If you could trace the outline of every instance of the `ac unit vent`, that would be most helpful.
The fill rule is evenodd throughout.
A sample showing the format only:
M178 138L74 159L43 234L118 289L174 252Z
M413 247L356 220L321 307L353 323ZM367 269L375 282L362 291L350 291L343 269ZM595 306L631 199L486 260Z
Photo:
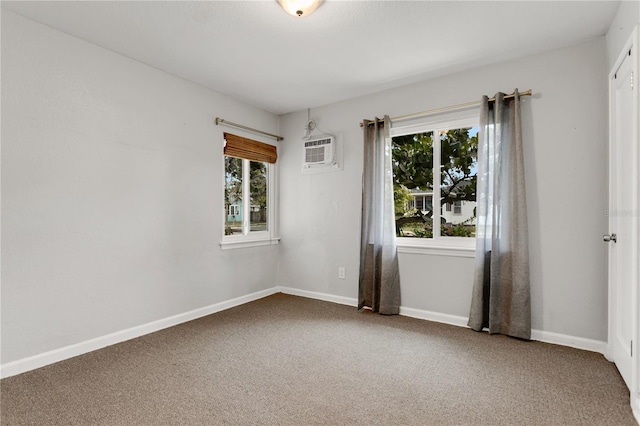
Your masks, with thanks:
M310 140L304 142L304 167L308 168L320 165L331 165L335 163L334 158L334 151L335 141L333 137L324 137L316 139Z
M325 158L325 149L321 147L319 148L307 148L305 151L305 163L323 163Z
M327 138L325 139L321 139L309 141L305 142L305 147L309 147L321 145L331 144L332 142L332 138Z

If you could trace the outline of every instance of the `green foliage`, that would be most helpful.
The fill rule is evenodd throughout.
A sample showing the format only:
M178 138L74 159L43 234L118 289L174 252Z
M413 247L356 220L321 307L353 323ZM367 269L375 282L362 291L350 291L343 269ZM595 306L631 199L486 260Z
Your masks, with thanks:
M260 207L260 211L266 209L267 203L267 164L262 162L258 162L250 161L250 183L251 205Z
M409 230L408 234L413 234L414 237L425 238L433 238L433 228L431 223L426 223L422 225L418 224L413 226L409 226L402 230L405 232Z
M441 230L441 235L445 236L468 237L473 237L474 233L475 226L473 226L462 224L445 224L447 225L442 225Z
M243 159L226 156L225 161L226 182L225 183L225 208L228 212L229 205L242 200L242 169ZM266 209L267 203L267 163L250 161L250 180L249 184L251 204L253 206L259 206L261 210Z
M439 135L441 143L441 205L459 200L475 201L476 176L473 172L473 167L477 160L478 142L477 135L469 138L469 128L450 130ZM400 186L408 189L431 190L433 183L433 132L393 137L392 147L394 182L394 189L397 194Z
M478 147L478 136L469 137L469 128L448 130L440 136L441 142L441 156L442 160L441 177L441 203L451 203L458 200L476 201L476 196L475 192L476 188L477 177L473 170L473 168L477 161Z
M478 136L469 137L469 128L445 131L438 134L428 132L394 137L392 147L394 182L395 210L399 236L432 237L433 231L430 221L424 222L409 222L416 211L407 211L406 206L411 197L411 190L429 191L433 190L433 173L434 159L433 146L435 136L440 138L441 153L440 200L441 206L458 201L476 201L476 170L478 147ZM474 210L474 217L462 224L441 224L441 235L471 237L475 232L475 227L471 224L475 216Z
M394 200L395 214L396 218L403 216L409 212L407 207L409 202L413 199L409 190L405 187L401 185L394 185Z
M225 211L228 211L230 205L242 199L242 159L233 157L225 156Z
M394 186L402 186L410 190L415 189L427 190L432 188L433 178L433 149L432 132L410 135L398 136L393 138L392 150L394 181Z
M411 223L401 226L396 236L408 237L431 238L433 237L433 228L430 221L425 223ZM475 233L475 226L464 223L459 224L441 224L440 231L442 236L465 237L473 237Z

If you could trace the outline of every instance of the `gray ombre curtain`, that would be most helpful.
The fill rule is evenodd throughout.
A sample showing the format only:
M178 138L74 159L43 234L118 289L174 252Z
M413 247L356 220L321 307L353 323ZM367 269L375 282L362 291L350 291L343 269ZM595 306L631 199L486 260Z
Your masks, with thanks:
M495 95L495 102L490 102L486 96L482 100L479 137L478 158L476 253L475 274L468 326L477 331L487 326L490 334L498 333L529 340L531 335L528 242L520 105L519 93L515 89L514 98L505 100L503 92Z
M391 140L389 136L390 121L388 115L382 120L375 119L374 123L363 119L364 139L364 156L363 179L361 237L358 310L368 306L375 312L390 315L399 313L400 299L400 285L396 243L393 195L393 179L391 157Z

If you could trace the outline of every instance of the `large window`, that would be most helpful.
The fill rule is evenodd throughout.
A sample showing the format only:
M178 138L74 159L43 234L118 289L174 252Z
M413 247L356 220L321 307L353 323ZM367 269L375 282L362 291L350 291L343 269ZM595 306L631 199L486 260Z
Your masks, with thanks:
M225 133L224 163L225 167L224 182L224 235L222 243L223 247L258 245L268 244L276 242L274 229L274 180L273 176L276 157L276 150L275 146Z
M477 168L478 130L476 118L464 118L447 122L414 124L409 126L392 129L392 147L394 182L394 193L396 220L396 232L400 242L418 241L469 246L475 236L476 214L476 180Z

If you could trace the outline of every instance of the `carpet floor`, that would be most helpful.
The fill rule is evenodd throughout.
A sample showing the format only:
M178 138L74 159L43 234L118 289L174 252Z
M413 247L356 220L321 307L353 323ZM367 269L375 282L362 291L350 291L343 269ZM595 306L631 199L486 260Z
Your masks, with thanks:
M538 342L528 342L474 332L469 329L398 316L382 316L350 307L288 295L279 294L0 381L0 424L8 425L440 425L636 425L629 404L629 393L613 364L599 354Z

